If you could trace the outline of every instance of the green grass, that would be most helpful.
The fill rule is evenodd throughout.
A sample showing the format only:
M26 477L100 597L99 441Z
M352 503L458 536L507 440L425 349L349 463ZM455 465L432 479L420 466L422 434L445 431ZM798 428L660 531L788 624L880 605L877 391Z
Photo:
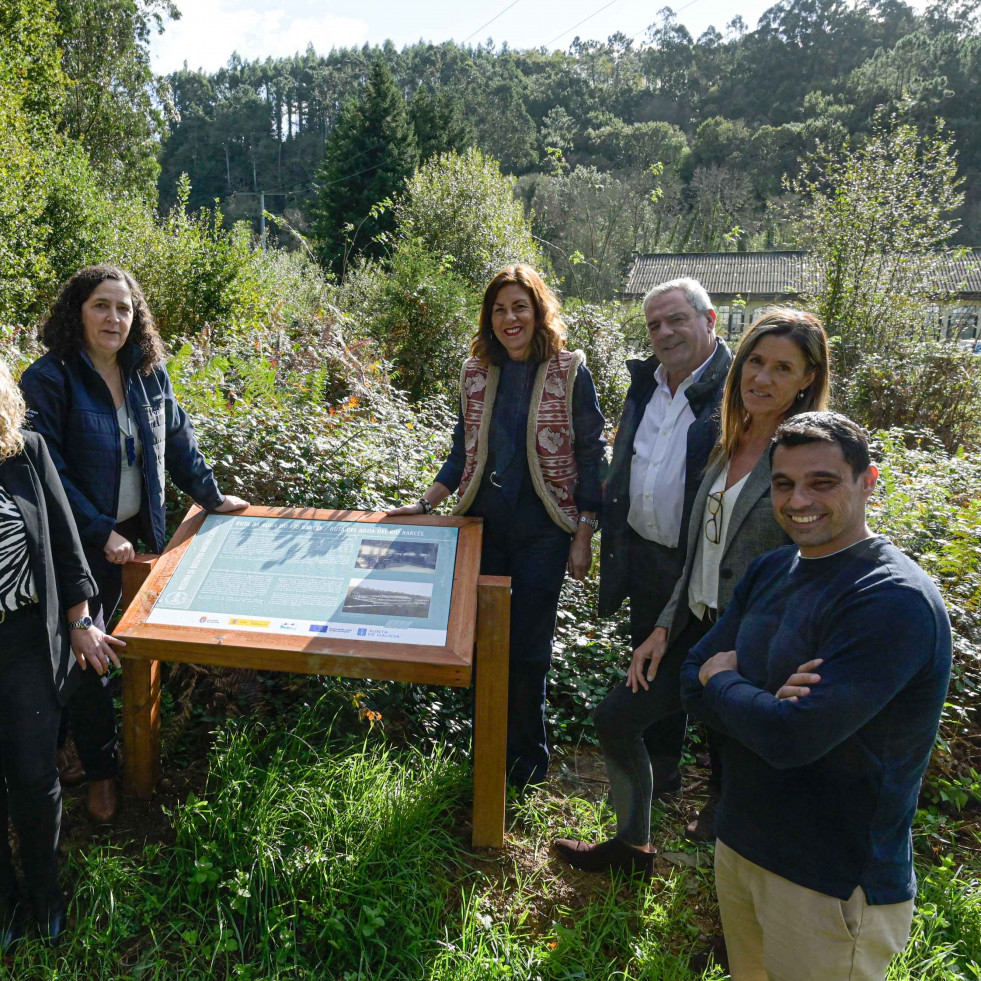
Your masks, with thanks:
M673 866L663 861L653 882L583 875L564 867L549 854L550 839L571 831L588 837L611 833L605 804L556 785L508 805L508 843L503 851L474 853L469 849L469 766L466 758L443 749L428 754L392 748L376 730L362 743L331 733L329 711L322 705L300 710L296 720L276 719L277 729L226 722L216 737L206 785L174 810L172 839L164 843L82 845L68 855L77 925L57 951L24 941L0 968L0 978L21 981L141 981L233 979L244 981L385 981L492 981L502 979L554 981L681 981L725 977L718 969L700 974L689 961L717 928L710 864ZM948 857L923 861L920 905L909 947L889 976L894 981L981 977L981 908L977 871L959 867ZM656 837L666 850L683 850L678 813L656 811ZM920 832L917 849L929 852L932 832Z

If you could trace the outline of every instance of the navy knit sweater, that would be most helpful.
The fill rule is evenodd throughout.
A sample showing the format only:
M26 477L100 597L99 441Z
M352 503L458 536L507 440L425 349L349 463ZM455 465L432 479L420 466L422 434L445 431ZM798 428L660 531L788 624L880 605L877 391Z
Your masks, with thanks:
M682 669L682 696L687 710L724 734L723 798L717 818L717 836L746 859L797 884L845 900L860 884L870 905L898 904L915 896L911 829L921 779L933 745L950 675L951 635L946 609L932 580L885 538L874 537L825 558L803 559L794 545L769 552L751 564L723 618L692 650ZM774 697L802 662L821 657L821 681L796 703ZM703 687L697 678L701 665L718 651L737 651L739 670L719 672Z

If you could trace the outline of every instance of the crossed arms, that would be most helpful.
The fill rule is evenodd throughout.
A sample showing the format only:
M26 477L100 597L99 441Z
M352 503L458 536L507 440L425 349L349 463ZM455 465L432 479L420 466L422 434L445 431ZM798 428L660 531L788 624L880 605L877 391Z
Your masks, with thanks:
M911 591L896 586L847 596L819 623L813 624L812 656L799 665L800 651L789 652L792 659L772 685L753 683L772 674L788 654L776 648L773 631L753 640L754 649L741 649L737 640L749 597L746 579L738 586L732 604L715 628L690 652L681 670L681 698L688 712L740 742L778 770L805 765L821 758L871 720L903 690L933 655L936 643L934 618L927 601ZM813 672L820 662L820 676Z

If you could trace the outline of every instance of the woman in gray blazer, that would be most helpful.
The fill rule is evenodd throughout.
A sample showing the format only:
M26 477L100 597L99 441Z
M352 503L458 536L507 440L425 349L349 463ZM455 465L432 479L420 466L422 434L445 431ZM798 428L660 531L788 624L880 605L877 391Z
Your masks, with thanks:
M744 335L730 370L722 400L720 436L692 506L685 569L652 634L634 651L625 684L611 692L596 709L594 719L606 761L617 820L617 836L599 844L563 839L556 842L557 853L573 866L585 870L651 871L653 854L649 829L654 775L644 741L645 731L660 719L681 708L677 677L681 661L724 611L738 582L754 558L789 541L773 517L770 501L769 444L779 424L791 414L826 408L829 384L828 342L820 320L805 312L778 307L755 322ZM717 788L718 768L714 759L712 789ZM710 823L706 807L702 824Z

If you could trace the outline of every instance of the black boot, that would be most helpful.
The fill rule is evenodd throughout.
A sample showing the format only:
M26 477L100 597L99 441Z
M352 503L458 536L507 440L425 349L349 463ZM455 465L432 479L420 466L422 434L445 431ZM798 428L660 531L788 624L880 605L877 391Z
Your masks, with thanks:
M43 895L32 894L31 903L39 932L43 941L52 946L56 946L68 927L67 908L67 902L64 894L58 888Z

